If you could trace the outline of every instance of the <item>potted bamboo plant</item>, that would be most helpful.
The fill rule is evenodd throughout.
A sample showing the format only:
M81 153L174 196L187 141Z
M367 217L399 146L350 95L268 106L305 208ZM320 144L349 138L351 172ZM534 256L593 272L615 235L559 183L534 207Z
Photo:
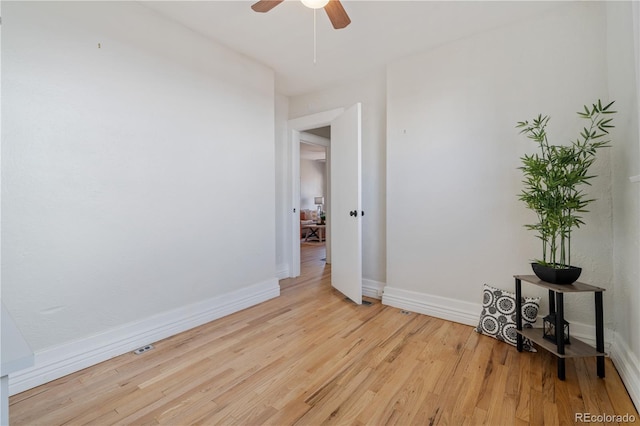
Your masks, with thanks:
M546 130L550 117L540 115L531 121L518 122L516 127L521 129L520 133L535 141L538 145L540 152L522 156L523 189L518 198L529 208L536 213L538 222L524 226L536 233L542 244L542 257L531 264L534 272L541 280L558 284L571 284L577 280L582 269L571 265L571 242L572 230L584 224L581 214L587 212L586 207L595 199L589 199L582 189L582 185L591 185L590 181L597 176L587 173L594 161L598 150L609 146L608 129L613 128L611 114L616 113L610 109L614 101L604 106L600 100L590 107L584 105L584 111L578 112L579 116L587 121L587 125L580 133L580 137L568 145L553 145L548 142Z

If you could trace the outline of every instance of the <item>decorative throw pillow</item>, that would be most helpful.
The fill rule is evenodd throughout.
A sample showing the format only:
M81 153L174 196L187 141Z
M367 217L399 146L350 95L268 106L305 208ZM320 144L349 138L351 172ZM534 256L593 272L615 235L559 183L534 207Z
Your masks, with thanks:
M478 333L487 335L515 346L517 345L516 306L515 294L510 292L492 287L484 283L483 294L483 306L479 323L476 329ZM539 308L540 298L522 297L522 324L523 328L532 328L537 319L538 312ZM530 340L525 338L523 341L523 348L528 351L536 352Z

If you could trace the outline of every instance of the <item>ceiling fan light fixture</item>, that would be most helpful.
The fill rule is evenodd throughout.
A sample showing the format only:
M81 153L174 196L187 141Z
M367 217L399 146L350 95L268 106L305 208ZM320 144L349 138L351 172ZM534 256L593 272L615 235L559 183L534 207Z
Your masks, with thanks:
M313 9L320 9L325 7L329 2L329 0L301 0L302 3L307 7Z
M314 10L314 11L323 7L325 11L335 29L342 29L349 25L351 21L347 13L339 0L300 0L305 6ZM259 0L250 7L256 12L265 13L269 11L284 1L285 0ZM315 21L315 11L314 13L314 23Z

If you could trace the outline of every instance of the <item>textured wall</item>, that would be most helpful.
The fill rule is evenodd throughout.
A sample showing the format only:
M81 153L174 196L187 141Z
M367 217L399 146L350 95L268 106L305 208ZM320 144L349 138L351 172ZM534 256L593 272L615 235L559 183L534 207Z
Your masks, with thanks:
M564 143L576 137L581 125L575 113L584 104L607 96L604 9L600 3L567 3L551 13L451 43L421 54L396 61L388 67L387 206L387 284L391 287L480 304L482 283L513 290L513 274L531 274L529 260L541 256L538 240L522 227L535 219L516 198L521 189L520 156L535 149L535 144L517 133L515 123L544 113L552 116L548 130L551 143ZM612 289L612 208L609 152L602 152L593 170L599 177L588 190L589 195L599 199L585 216L586 226L574 233L573 263L584 267L582 280ZM593 325L593 295L570 297L566 309L569 320ZM613 316L612 293L606 293L606 322L611 326ZM525 293L547 295L533 287L525 287Z
M2 298L35 351L99 333L110 328L213 297L275 277L274 102L274 73L265 67L163 19L140 4L129 2L14 2L3 4L2 183ZM251 226L259 213L260 226Z
M636 374L640 374L640 313L638 309L640 302L640 183L630 181L630 177L640 175L640 151L638 103L640 99L640 33L640 5L636 4L635 15L638 27L634 36L631 2L607 2L608 36L608 56L609 90L613 99L617 99L616 108L619 112L616 118L618 125L612 133L616 141L612 149L613 180L613 202L614 253L613 258L615 291L614 306L617 336L622 350L628 349L628 358L636 363ZM629 392L636 397L636 405L640 396L640 375L636 379L636 388ZM634 46L634 39L638 43Z

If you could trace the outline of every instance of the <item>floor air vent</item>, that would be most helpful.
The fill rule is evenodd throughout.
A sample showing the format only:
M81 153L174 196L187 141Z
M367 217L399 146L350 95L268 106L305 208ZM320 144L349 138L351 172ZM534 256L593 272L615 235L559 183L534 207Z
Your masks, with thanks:
M133 354L139 355L155 348L154 347L153 345L146 345L146 346L139 348L132 352L135 353Z

